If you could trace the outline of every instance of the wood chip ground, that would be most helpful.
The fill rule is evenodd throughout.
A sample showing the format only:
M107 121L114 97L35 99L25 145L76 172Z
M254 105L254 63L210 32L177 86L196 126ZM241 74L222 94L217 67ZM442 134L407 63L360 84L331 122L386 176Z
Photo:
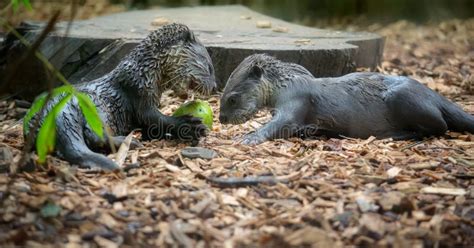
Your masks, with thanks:
M210 160L182 158L179 151L187 145L168 141L145 142L144 147L129 151L125 159L125 172L97 173L72 167L52 156L47 166L32 172L22 172L13 177L8 172L20 158L23 141L19 119L25 111L13 102L1 102L0 117L0 247L17 246L42 247L46 246L87 247L150 246L167 247L338 247L350 245L364 246L407 247L472 246L474 242L474 135L451 132L442 137L429 139L422 142L367 139L278 140L251 147L235 144L236 139L259 126L269 118L268 113L261 113L253 120L241 125L219 125L218 120L218 95L208 98L215 112L214 130L199 145L217 151L218 156ZM474 19L464 21L454 20L420 26L402 21L386 26L374 25L368 28L387 37L384 61L377 70L389 74L412 76L460 104L467 111L474 115ZM166 93L162 100L164 113L171 114L183 101Z

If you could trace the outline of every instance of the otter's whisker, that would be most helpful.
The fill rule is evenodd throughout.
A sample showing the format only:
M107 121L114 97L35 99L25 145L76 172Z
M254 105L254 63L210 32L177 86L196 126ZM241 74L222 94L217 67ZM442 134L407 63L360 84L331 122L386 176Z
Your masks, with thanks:
M200 93L201 94L205 94L203 85L199 85L196 87L196 91Z
M161 84L163 87L167 86L168 84L180 77L182 76L180 75L178 75L174 77Z

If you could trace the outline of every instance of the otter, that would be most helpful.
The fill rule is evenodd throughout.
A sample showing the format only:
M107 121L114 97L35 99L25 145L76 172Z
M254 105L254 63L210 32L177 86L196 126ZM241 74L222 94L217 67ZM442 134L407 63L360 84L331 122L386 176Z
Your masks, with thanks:
M171 136L171 138L187 141L195 141L206 134L206 126L202 124L201 119L188 116L175 117L165 115L160 112L160 100L162 92L168 89L181 92L191 88L201 93L208 94L216 88L213 65L206 49L187 26L180 24L168 24L152 32L143 40L109 73L93 81L77 85L76 89L87 94L95 103L102 121L109 127L113 134L110 138L100 138L89 127L79 107L77 99L72 98L58 115L56 119L57 133L55 154L72 164L76 164L85 167L109 170L118 169L118 165L97 151L108 147L109 141L117 146L124 140L124 136L139 127L142 131L142 138L146 140ZM27 125L31 128L36 118L40 118L39 123L43 122L46 115L51 110L53 105L63 99L63 94L49 100L42 117L37 113ZM29 134L25 131L25 138Z
M248 56L233 72L228 80L220 101L220 114L219 119L221 123L241 124L251 118L259 109L269 108L274 110L272 120L257 130L244 136L241 143L251 145L258 144L271 139L286 138L299 135L306 136L346 137L363 138L374 136L381 139L392 138L396 140L417 139L433 135L438 136L449 130L474 133L474 117L464 111L458 106L414 79L401 76L392 76L368 72L358 72L339 77L327 78L316 78L303 67L292 63L286 63L264 54Z

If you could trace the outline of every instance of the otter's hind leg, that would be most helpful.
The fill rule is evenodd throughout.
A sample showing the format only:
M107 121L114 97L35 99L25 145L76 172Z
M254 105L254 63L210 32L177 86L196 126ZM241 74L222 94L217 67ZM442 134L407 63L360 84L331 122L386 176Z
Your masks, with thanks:
M59 156L72 164L80 165L80 166L92 168L98 168L106 170L112 170L119 169L117 164L103 155L91 151L85 142L83 131L82 120L79 120L79 116L78 110L69 105L64 108L62 113L56 118L57 130L57 141L56 148Z
M93 149L94 150L100 150L104 149L108 151L110 150L110 143L106 135L103 139L99 138L89 127L86 127L84 131L84 135L87 145ZM116 148L120 147L120 146L124 141L126 137L127 136L111 136L112 145ZM130 148L133 149L144 146L139 142L139 141L133 138L130 144Z
M398 89L394 89L385 96L385 101L390 112L391 120L395 128L394 133L400 132L406 134L402 131L407 131L414 132L412 138L435 135L437 136L444 134L447 130L447 124L443 118L442 114L438 107L432 104L431 97L423 88L411 87L413 85L406 85L409 87L399 87ZM404 136L403 134L398 137Z

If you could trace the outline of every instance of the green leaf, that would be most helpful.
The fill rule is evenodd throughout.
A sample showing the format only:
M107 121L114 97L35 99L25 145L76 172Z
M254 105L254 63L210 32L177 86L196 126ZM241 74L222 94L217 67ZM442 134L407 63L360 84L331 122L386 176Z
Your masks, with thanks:
M102 139L104 135L103 131L103 124L101 119L98 113L96 106L90 98L89 96L81 92L76 92L75 95L77 97L79 105L84 116L88 124L94 133L100 137Z
M23 4L28 11L31 11L32 9L32 8L31 4L29 0L22 0Z
M24 118L23 123L24 132L27 136L28 135L29 131L29 123L31 120L43 107L47 98L48 92L44 92L38 96L34 101L31 107L26 114ZM66 93L73 93L75 90L72 85L66 85L53 89L51 99L61 94Z
M30 0L21 0L21 2L28 11L31 11L32 10L32 6L31 5ZM20 3L19 0L11 0L11 4L12 2L14 12L18 11L19 7L20 7Z
M14 12L16 12L18 10L19 6L19 1L17 0L11 0L11 4L12 2Z
M53 88L53 97L59 94L64 93L73 93L75 92L75 88L71 85L63 85L63 86L55 88L54 90Z
M56 138L56 127L55 116L51 111L46 117L39 131L38 136L36 140L36 148L39 159L39 164L44 164L46 160L46 157L48 153L53 151L54 149Z
M53 112L56 117L59 113L71 99L73 95L72 93L67 93L53 108L51 112Z
M41 208L40 213L40 215L44 218L51 218L56 217L60 214L61 208L61 207L52 202L48 202Z
M27 112L23 120L23 126L24 132L27 136L29 132L29 123L35 114L36 114L41 110L45 103L47 98L47 93L42 93L37 97L30 108Z
M56 139L56 117L58 113L62 110L68 101L72 98L72 94L68 93L59 101L47 115L38 133L38 136L36 140L36 148L39 159L38 163L43 164L46 160L46 155L54 150Z

